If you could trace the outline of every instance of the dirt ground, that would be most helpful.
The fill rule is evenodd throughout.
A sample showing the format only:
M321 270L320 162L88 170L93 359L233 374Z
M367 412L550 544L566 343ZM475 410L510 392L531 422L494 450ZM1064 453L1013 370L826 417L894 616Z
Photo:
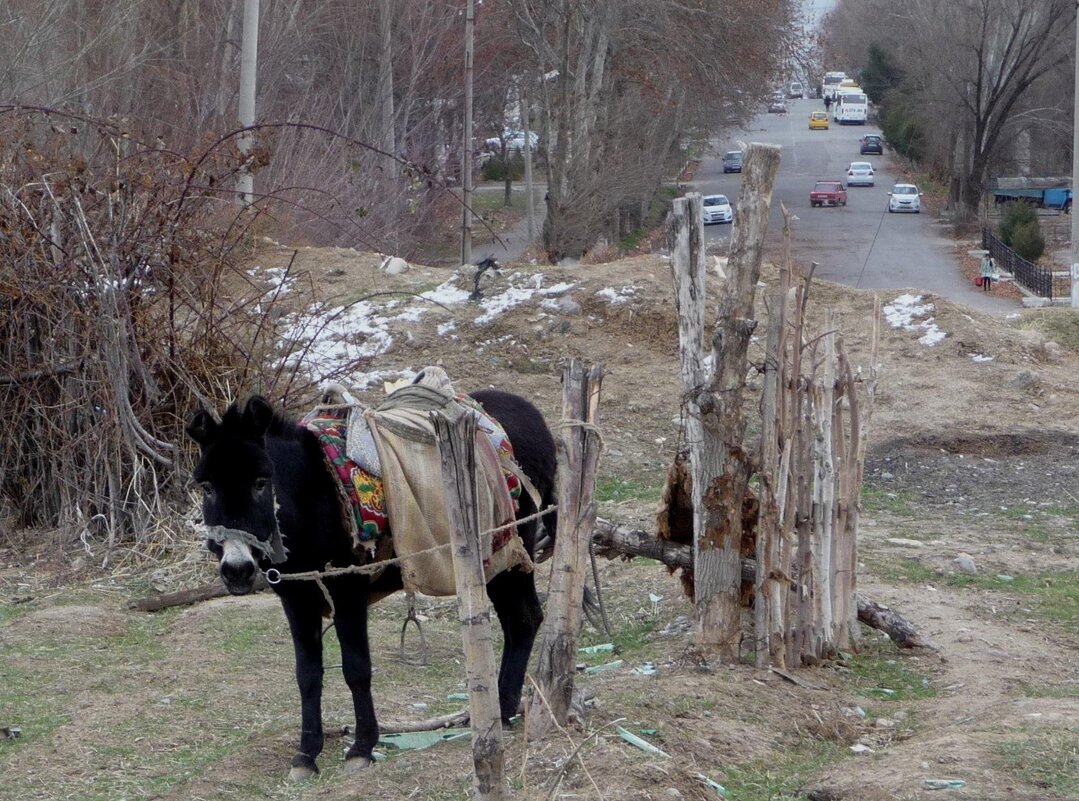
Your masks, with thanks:
M721 664L694 646L691 607L664 567L644 560L600 562L612 635L587 631L584 644L614 643L614 652L581 658L585 665L622 664L578 676L595 697L581 726L531 744L518 729L507 736L507 763L514 797L534 799L716 799L721 785L730 799L1064 799L1079 796L1079 476L1079 353L1054 340L1054 328L1032 311L1003 321L928 295L913 329L882 323L879 388L863 493L858 591L906 616L938 649L899 653L881 633L863 628L861 653L795 673L798 684L753 668L749 652L739 664ZM22 738L0 741L0 797L14 799L469 798L468 740L395 754L360 774L347 774L340 761L348 736L332 735L321 758L322 778L301 788L284 781L299 729L289 638L272 596L221 600L151 616L128 611L125 602L150 588L173 589L212 577L213 568L191 547L150 572L90 572L60 588L50 571L12 552L0 558L0 726L20 725ZM669 263L653 255L568 269L524 267L483 285L487 299L515 288L573 287L531 297L480 325L477 303L450 303L388 324L393 343L371 366L388 373L442 363L461 389L507 387L534 399L552 421L559 415L561 366L570 356L606 366L600 422L606 450L599 478L603 517L650 529L663 471L681 445L677 330ZM422 668L396 653L404 601L394 598L372 612L376 706L382 719L419 719L454 710L447 696L464 687L452 600L425 600L421 607L433 658ZM302 250L294 267L330 298L352 300L375 291L428 292L452 277L449 270L418 267L393 279L378 271L379 258L346 250ZM873 294L815 282L810 315L818 331L826 309L833 309L854 364L868 368ZM349 722L350 704L338 671L327 670L327 729ZM640 735L670 756L645 753L619 738L618 726ZM263 267L284 266L292 251L270 247L258 258ZM921 343L931 321L945 335L935 346ZM926 780L951 780L962 787L931 790ZM977 573L962 572L959 555L970 557ZM361 394L368 401L382 393L377 384ZM880 297L887 307L902 293Z

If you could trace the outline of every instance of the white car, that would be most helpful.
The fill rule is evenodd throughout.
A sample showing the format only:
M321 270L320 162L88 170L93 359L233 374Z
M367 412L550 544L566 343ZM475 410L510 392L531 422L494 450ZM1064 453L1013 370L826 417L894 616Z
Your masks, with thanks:
M525 135L523 131L518 131L506 130L503 135L508 150L523 150L525 146ZM485 140L485 145L489 148L496 151L500 149L501 143L499 137L492 137ZM528 138L531 143L531 149L534 150L538 148L539 137L537 133L530 130Z
M703 221L705 225L720 223L733 223L733 210L728 199L725 195L707 195L702 198L702 203Z
M890 194L888 209L889 213L900 212L907 212L920 213L920 199L922 194L914 184L896 184Z
M874 169L871 163L867 162L853 162L848 166L847 175L847 186L874 186Z

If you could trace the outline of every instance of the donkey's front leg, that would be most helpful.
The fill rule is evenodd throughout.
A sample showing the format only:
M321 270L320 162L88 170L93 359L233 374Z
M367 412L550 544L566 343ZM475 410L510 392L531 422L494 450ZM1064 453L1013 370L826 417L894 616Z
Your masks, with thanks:
M335 627L341 648L344 677L352 695L356 720L356 738L346 754L346 765L350 767L365 767L373 761L372 751L378 740L378 728L371 691L372 670L369 647L367 621L367 583L364 578L340 582L342 601L337 600L337 591L333 590L336 608ZM355 586L362 583L362 587Z
M289 778L295 781L304 781L319 773L316 760L323 747L324 739L321 715L321 698L323 679L323 661L321 635L321 625L324 600L319 589L304 582L302 587L290 588L287 595L282 594L281 599L290 628L295 652L295 674L301 698L301 731L299 752L292 759Z

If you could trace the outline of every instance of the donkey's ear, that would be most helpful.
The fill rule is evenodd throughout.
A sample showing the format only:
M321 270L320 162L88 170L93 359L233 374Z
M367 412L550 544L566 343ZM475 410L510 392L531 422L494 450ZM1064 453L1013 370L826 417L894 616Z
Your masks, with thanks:
M209 444L217 430L218 424L207 410L203 409L198 409L191 418L187 425L185 430L189 436L203 447Z
M259 395L254 395L248 401L245 407L243 417L244 422L252 434L259 436L263 436L269 427L273 417L273 409L265 398Z

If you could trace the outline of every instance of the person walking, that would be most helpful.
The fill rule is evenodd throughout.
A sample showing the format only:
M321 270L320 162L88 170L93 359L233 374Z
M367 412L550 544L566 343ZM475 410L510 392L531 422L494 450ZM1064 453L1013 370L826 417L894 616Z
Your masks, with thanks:
M996 266L995 261L989 253L986 253L981 262L980 272L982 289L987 292L991 290L991 285L993 280L996 276Z

